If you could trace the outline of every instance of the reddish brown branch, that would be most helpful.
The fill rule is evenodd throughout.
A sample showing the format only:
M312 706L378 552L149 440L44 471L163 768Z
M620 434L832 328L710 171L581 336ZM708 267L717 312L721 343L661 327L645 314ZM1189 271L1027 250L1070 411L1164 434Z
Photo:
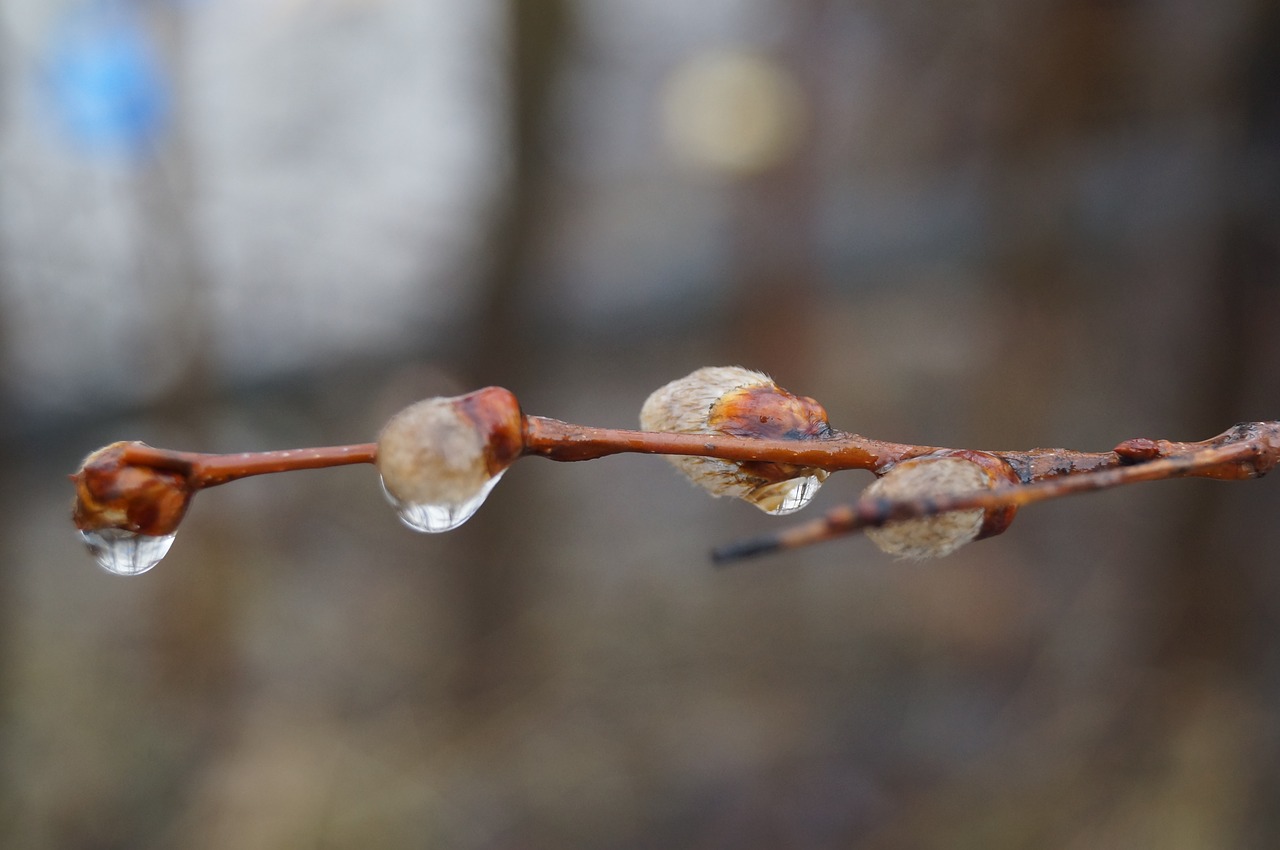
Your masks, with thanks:
M997 480L1022 482L977 492L910 500L871 499L831 511L821 520L717 551L720 561L803 545L889 522L966 509L1006 510L1009 518L1016 507L1060 496L1140 481L1187 476L1234 479L1262 476L1280 461L1280 422L1244 423L1213 439L1195 443L1142 439L1127 440L1109 452L1092 453L1055 449L979 452L880 441L831 429L816 401L785 396L803 407L790 420L746 406L724 422L722 431L694 434L587 427L519 413L517 401L505 390L491 388L454 400L502 459L501 468L518 455L535 455L558 461L582 461L625 452L705 457L781 470L810 469L829 471L867 469L879 474L909 459L948 454L1004 468ZM117 443L91 455L73 477L78 489L74 520L83 531L112 528L148 535L171 534L179 523L195 491L250 476L378 461L376 443L217 455L159 449L136 443ZM778 424L804 422L804 429Z
M829 435L805 440L663 433L581 426L539 416L525 416L523 454L567 462L596 459L620 453L701 456L741 462L764 462L821 468L831 472L853 469L877 470L903 460L944 451L938 447L893 443L833 430ZM156 448L140 443L124 443L122 460L127 464L183 474L194 488L200 489L256 475L376 462L376 443L228 454L195 453ZM1115 451L1091 453L1055 448L986 452L1008 461L1025 483L1114 467L1124 464L1187 453L1222 443L1227 434L1198 444L1140 439L1125 441ZM1251 477L1220 471L1207 477Z
M376 444L371 443L341 446L230 454L208 454L181 452L155 448L139 443L127 443L123 451L123 461L128 464L176 472L183 475L194 489L201 489L256 475L375 462Z
M832 472L855 469L876 471L910 458L949 451L939 447L894 443L830 429L827 434L803 439L776 439L710 434L685 434L588 427L536 416L525 416L525 452L558 461L590 460L621 453L638 453L711 457L738 462L764 462L822 469ZM1061 449L1040 448L1023 451L984 452L1006 460L1024 482L1118 466L1128 460L1116 451L1093 453Z
M730 461L767 463L818 468L833 472L854 469L878 470L903 460L948 450L937 447L886 442L834 430L827 435L802 440L722 435L682 434L582 426L540 416L525 416L522 454L563 462L591 460L622 453L711 457ZM137 442L121 444L124 464L177 473L184 476L193 489L203 489L250 476L376 462L375 443L227 454L196 453L156 448ZM1117 466L1125 460L1115 452L1091 453L1054 449L1035 449L1023 452L988 452L1007 461L1025 482Z

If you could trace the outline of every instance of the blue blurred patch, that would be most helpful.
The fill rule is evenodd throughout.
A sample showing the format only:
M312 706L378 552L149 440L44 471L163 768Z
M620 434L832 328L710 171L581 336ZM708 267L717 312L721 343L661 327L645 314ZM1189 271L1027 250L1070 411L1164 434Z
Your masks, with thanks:
M140 156L152 150L166 127L170 101L170 84L151 38L135 12L117 2L95 2L74 7L59 26L54 27L48 49L47 72L48 102L64 135L75 145L89 153Z

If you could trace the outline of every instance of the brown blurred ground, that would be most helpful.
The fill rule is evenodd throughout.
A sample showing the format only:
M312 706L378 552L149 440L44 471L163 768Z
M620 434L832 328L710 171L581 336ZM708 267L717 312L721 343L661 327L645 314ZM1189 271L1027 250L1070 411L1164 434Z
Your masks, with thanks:
M418 397L495 383L514 389L528 411L591 424L631 426L648 391L701 365L744 363L824 402L838 426L881 438L983 448L1059 445L1100 450L1132 435L1199 440L1242 420L1280 417L1280 54L1275 3L996 2L983 5L805 2L750 5L770 25L748 30L801 92L805 130L791 153L755 172L659 163L656 142L619 166L576 153L615 121L653 130L663 81L690 56L722 46L689 38L689 55L630 56L592 29L606 3L509 2L509 52L491 56L493 73L507 67L512 159L467 267L474 303L409 349L370 347L307 367L242 380L193 350L191 379L137 404L71 412L13 404L3 456L2 846L38 848L386 848L1269 847L1280 843L1280 633L1280 481L1163 483L1027 509L1007 534L934 564L895 564L860 538L717 572L706 561L709 547L778 522L747 507L705 499L658 459L624 457L571 466L522 461L467 527L444 537L418 537L397 524L368 469L348 469L251 480L200 495L169 557L147 576L128 581L97 572L70 534L65 477L87 450L120 437L185 448L236 450L368 440L388 414ZM611 114L606 82L635 75L645 114ZM854 473L828 482L812 511L854 497L866 480ZM669 275L646 293L627 289L648 268ZM707 255L690 248L689 232L715 241Z

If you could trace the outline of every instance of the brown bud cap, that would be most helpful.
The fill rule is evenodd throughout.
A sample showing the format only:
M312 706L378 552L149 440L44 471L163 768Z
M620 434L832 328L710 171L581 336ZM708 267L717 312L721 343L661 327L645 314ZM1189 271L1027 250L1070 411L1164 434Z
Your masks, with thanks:
M505 470L523 452L523 419L517 399L510 391L497 387L489 387L463 396L428 399L409 406L392 417L381 432L377 446L377 465L387 492L405 504L452 505L465 503L476 497L491 479Z
M997 486L1016 486L1022 483L1017 473L1008 461L992 453L965 449L949 449L938 452L936 456L958 458L970 461L980 466L989 477L989 482L984 487L993 488ZM982 524L977 539L981 540L1001 534L1010 526L1017 512L1017 505L1004 505L985 509Z
M950 554L969 542L1004 530L1012 518L1012 509L996 509L989 526L987 512L978 508L889 523L881 527L867 529L866 534L882 551L907 559L921 560ZM880 498L904 501L956 494L993 487L1002 479L1001 469L966 455L979 453L950 453L909 459L891 467L864 491L863 498ZM998 463L999 459L985 455Z
M142 443L116 442L89 455L75 474L71 476L76 488L76 500L73 510L73 521L80 530L88 532L117 529L150 536L165 536L175 532L189 505L193 490L183 475L174 471L125 464L123 457L125 447Z
M713 434L776 439L809 439L827 435L830 431L826 412L817 401L782 390L764 374L739 367L705 367L656 390L645 402L639 419L644 430L692 434ZM670 461L693 482L715 496L730 496L744 500L769 513L790 513L806 505L828 474L823 469L765 462L734 462L714 458L671 456Z

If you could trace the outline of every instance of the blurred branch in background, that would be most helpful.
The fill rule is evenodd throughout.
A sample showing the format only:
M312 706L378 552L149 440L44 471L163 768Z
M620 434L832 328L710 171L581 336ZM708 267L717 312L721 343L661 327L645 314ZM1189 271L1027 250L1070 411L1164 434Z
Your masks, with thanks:
M531 276L547 209L558 114L556 96L574 32L572 0L505 0L504 11L510 39L504 64L508 96L510 176L504 192L500 195L488 244L493 248L484 261L471 328L455 356L459 369L478 385L505 382L518 387L555 370L546 344L534 333L524 308L541 297ZM539 651L540 636L528 625L529 591L544 579L544 570L535 548L524 543L524 511L509 502L495 514L492 532L474 539L460 560L466 564L457 576L455 604L465 637L456 664L457 722L483 725L502 708L512 688L534 668L530 661Z

